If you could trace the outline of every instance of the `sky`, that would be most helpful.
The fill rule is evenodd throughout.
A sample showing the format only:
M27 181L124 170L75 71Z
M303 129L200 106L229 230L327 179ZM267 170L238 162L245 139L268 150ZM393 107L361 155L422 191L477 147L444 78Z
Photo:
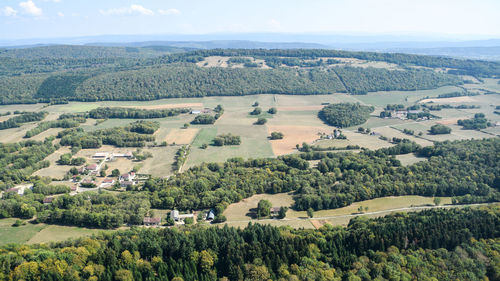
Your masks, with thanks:
M0 40L35 38L53 38L106 35L201 34L226 33L319 33L352 34L395 34L433 36L437 38L444 35L464 40L473 39L500 38L500 0L307 0L137 0L133 1L123 0L0 0Z

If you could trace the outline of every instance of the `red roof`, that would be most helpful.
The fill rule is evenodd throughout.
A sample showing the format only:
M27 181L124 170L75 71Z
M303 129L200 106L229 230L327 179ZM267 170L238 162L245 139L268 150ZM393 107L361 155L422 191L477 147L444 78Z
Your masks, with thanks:
M90 170L93 170L97 169L98 165L97 167L97 164L91 164L86 167L86 168Z
M154 218L148 217L144 217L144 223L154 223L159 224L161 222L161 218Z
M43 199L43 203L53 203L51 202L55 199L52 197L47 197Z
M108 178L107 178L103 180L103 183L113 183L114 181L114 179Z

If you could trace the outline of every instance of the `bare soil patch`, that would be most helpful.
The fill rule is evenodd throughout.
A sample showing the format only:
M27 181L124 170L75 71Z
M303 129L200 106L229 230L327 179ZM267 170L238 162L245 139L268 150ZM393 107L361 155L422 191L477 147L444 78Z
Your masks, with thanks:
M196 136L199 130L200 129L194 128L189 128L187 129L172 129L168 134L166 137L165 141L169 144L173 143L178 144L190 144Z
M439 124L446 125L457 124L457 121L460 119L464 119L462 118L451 118L449 119L445 119L438 121L435 122Z
M280 140L270 140L273 152L276 156L282 155L294 152L296 149L296 144L302 144L303 142L310 143L320 138L319 137L318 133L327 133L331 131L324 127L310 126L277 125L268 125L267 127L269 135L273 132L281 132L284 134L284 138Z

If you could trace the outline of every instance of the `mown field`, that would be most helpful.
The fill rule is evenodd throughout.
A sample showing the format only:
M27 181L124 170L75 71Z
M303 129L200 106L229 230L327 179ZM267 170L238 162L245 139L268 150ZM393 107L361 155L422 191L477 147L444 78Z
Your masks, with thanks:
M73 239L94 234L105 230L92 229L76 227L62 226L39 224L32 224L28 222L24 225L16 227L12 226L17 219L9 218L7 219L0 219L0 245L4 245L13 243L22 244L26 243L29 244L33 244L63 241L69 239Z

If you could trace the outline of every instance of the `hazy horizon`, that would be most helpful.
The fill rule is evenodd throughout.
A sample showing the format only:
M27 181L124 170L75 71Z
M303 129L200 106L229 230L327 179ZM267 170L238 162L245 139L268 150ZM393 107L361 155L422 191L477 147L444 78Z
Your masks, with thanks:
M103 2L92 0L81 2L66 0L4 0L0 6L0 41L10 41L32 39L51 39L108 36L164 36L195 35L204 36L226 34L236 35L261 33L360 36L377 36L421 38L425 40L480 40L492 38L500 38L500 17L495 16L500 9L500 2L491 0L477 0L473 5L464 0L455 1L449 0L432 1L388 0L373 1L367 0L340 0L336 1L320 0L315 1L289 0L238 2L226 0L217 0L209 2L198 0L187 1L173 0L168 2L151 0L135 1L110 0Z

